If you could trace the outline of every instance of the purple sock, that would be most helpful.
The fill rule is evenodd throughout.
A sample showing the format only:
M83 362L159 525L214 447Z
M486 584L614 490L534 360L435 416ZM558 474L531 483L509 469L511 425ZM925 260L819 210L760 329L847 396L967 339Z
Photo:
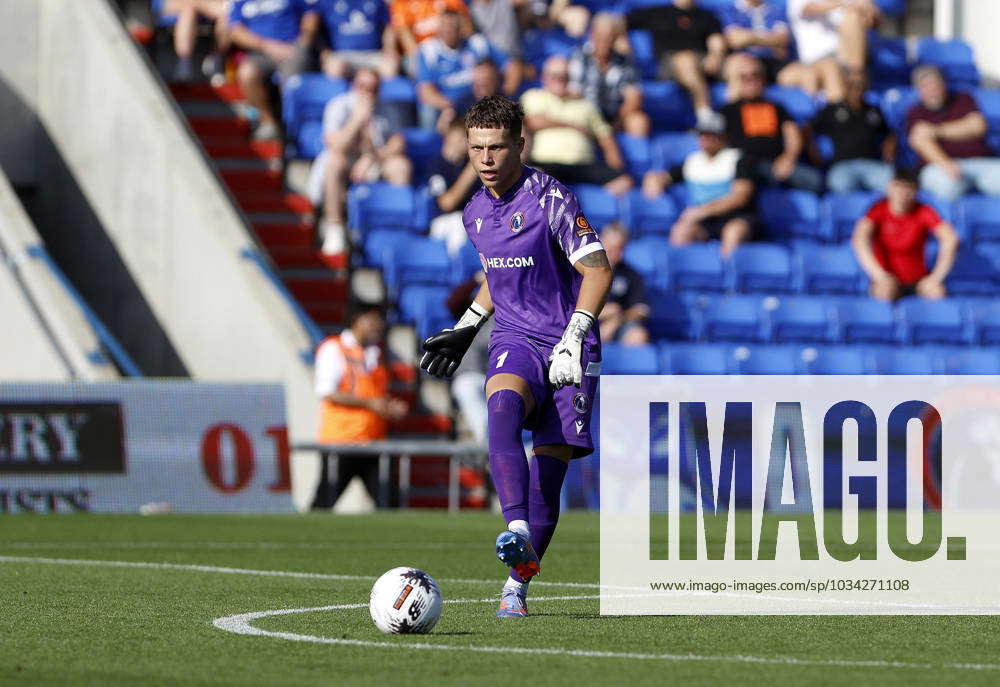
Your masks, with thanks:
M505 521L509 523L514 520L528 520L529 469L521 440L521 434L525 408L524 399L516 392L509 389L502 389L493 393L487 401L489 462L494 486L500 502Z
M529 507L528 519L532 546L541 560L554 534L559 517L561 490L568 467L567 463L551 456L536 454L532 458L530 468ZM511 578L519 582L525 582L514 569L510 569Z

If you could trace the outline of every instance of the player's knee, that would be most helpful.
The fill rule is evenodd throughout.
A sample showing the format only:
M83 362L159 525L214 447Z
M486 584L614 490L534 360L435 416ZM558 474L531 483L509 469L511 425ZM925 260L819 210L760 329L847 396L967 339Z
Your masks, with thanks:
M506 389L500 389L492 393L487 400L487 410L490 417L505 415L514 415L519 421L523 419L525 412L525 402L521 394L514 390Z

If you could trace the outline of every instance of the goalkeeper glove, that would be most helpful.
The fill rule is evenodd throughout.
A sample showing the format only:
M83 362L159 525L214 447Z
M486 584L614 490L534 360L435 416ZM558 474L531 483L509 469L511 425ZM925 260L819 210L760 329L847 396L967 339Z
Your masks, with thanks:
M439 378L451 378L478 332L491 315L477 304L473 302L453 328L443 330L439 333L426 339L423 344L424 353L420 362L420 368Z
M575 310L559 343L554 347L549 359L549 380L557 389L573 384L579 387L582 380L582 344L587 333L595 322L595 317L585 310Z

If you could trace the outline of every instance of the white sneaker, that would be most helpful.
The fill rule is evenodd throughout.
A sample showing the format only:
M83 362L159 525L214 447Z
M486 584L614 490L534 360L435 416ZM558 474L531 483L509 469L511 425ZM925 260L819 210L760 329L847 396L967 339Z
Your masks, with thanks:
M336 255L344 252L347 248L346 241L346 235L343 224L328 223L323 224L322 234L323 240L321 252L326 255Z

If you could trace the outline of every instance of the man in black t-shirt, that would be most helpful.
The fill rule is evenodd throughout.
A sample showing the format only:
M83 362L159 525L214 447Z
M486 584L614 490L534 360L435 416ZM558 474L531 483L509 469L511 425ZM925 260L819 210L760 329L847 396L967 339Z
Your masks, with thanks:
M431 221L430 236L445 240L449 254L454 255L468 239L462 219L462 211L480 185L478 176L468 159L466 130L463 119L454 119L446 131L439 157L431 162L428 169L428 190L441 213Z
M697 115L700 119L712 110L707 77L719 77L726 52L726 44L718 18L710 11L695 7L695 0L673 0L673 4L635 9L628 14L628 29L633 30L648 30L652 35L655 51L659 60L659 78L665 80L676 80L690 92Z
M783 106L764 97L764 72L760 61L750 55L740 54L733 58L733 74L736 81L737 99L720 109L726 121L726 131L729 145L742 151L758 175L758 181L763 184L779 184L820 193L823 189L823 178L819 171L798 161L804 145L802 132Z
M620 222L613 222L604 228L601 234L601 240L613 271L608 300L599 317L600 336L603 343L615 341L627 346L637 346L649 343L650 337L644 323L648 317L650 310L646 300L646 288L641 275L630 266L622 261L624 248L628 240L628 232Z
M827 187L833 192L845 192L861 190L884 191L892 177L896 143L895 135L890 132L879 109L863 101L868 82L862 72L846 76L846 97L844 101L827 105L812 119L812 129L815 134L828 136L833 142L832 164L827 173ZM818 153L813 145L813 160L819 164Z

